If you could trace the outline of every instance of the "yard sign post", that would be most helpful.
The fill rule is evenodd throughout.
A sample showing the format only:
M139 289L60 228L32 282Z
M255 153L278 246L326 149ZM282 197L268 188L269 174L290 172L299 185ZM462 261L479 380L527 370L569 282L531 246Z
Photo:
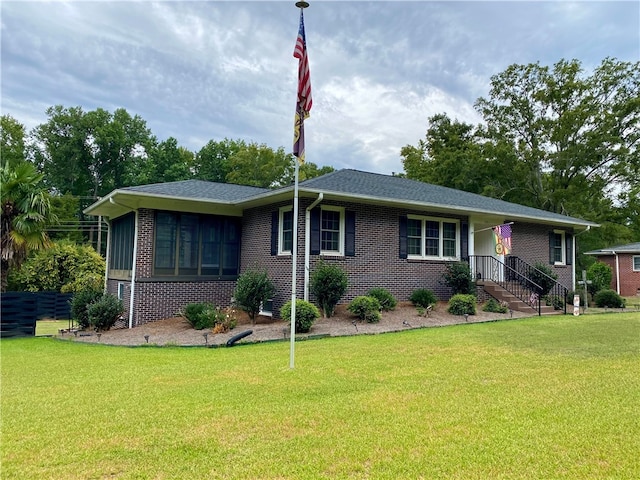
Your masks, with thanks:
M298 234L298 198L299 164L304 162L305 147L304 142L304 119L309 116L312 103L311 94L311 88L304 27L303 10L310 5L305 1L299 1L295 4L300 10L300 24L293 56L299 59L298 68L298 82L296 108L294 127L294 135L293 154L298 158L295 162L294 188L292 256L292 283L290 329L290 369L294 369L295 345L296 292L297 282L297 256Z

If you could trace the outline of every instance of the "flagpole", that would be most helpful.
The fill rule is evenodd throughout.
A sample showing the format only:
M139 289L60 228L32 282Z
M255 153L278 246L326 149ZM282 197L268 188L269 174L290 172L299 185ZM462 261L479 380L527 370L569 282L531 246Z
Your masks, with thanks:
M293 214L292 265L292 279L291 302L290 340L290 360L289 365L290 369L294 369L295 363L295 329L297 290L297 261L298 239L298 221L299 199L299 168L300 158L295 158L294 181L294 195ZM305 1L298 1L294 5L299 8L302 16L303 9L309 7L309 3Z

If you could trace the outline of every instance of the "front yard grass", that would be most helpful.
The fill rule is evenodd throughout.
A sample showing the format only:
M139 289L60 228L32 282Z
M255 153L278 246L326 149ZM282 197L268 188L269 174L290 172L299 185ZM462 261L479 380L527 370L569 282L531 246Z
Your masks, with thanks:
M345 337L297 343L295 370L288 370L289 345L285 342L217 349L166 347L118 347L64 342L47 338L1 340L2 478L280 478L456 478L463 479L508 478L640 478L640 414L640 317L636 312L604 315L558 316L407 331L385 335Z

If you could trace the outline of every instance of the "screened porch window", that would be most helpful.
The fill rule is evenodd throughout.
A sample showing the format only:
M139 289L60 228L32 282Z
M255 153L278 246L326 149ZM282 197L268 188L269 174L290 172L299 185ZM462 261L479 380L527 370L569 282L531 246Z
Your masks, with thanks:
M164 276L202 276L233 277L238 275L240 240L240 220L232 217L224 217L209 215L183 214L167 212L156 212L155 244L154 253L154 274Z

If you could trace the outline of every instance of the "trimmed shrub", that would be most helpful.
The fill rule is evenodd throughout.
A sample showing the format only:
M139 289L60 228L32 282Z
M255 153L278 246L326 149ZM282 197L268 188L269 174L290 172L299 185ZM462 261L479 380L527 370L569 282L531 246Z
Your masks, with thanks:
M455 262L447 265L445 273L442 275L444 284L451 288L452 292L452 295L461 294L475 294L475 284L474 284L469 264L464 262Z
M375 297L369 296L358 296L353 299L347 307L348 311L357 316L359 319L367 321L369 323L375 323L379 322L381 318L381 314L380 312L382 308L380 303Z
M317 307L308 301L302 300L296 300L295 325L295 331L299 333L305 333L309 332L314 322L320 317L320 313ZM290 324L291 320L291 308L292 304L290 300L284 304L280 311L281 317Z
M431 291L427 289L418 289L413 291L410 297L410 301L417 307L426 308L437 303L437 298L435 294Z
M372 297L377 299L381 306L382 310L387 311L392 310L397 306L397 301L393 295L386 289L381 287L376 287L378 288L373 288L368 291L367 296Z
M466 294L458 294L451 297L448 304L448 312L454 315L462 315L466 314L471 315L476 315L476 298L474 295Z
M609 289L605 290L601 290L594 295L594 301L597 307L604 308L604 307L613 308L623 308L625 305L625 300L614 290Z
M77 322L81 329L88 329L91 325L88 315L88 306L93 303L103 296L103 291L89 289L76 292L74 295L71 302L71 315L73 320Z
M105 294L87 307L89 324L97 331L109 330L115 323L125 310L121 301L116 296L109 294Z
M587 279L591 280L591 284L588 287L588 291L593 294L601 290L605 290L610 289L612 278L612 270L610 266L601 262L596 262L590 266L587 271Z
M181 315L186 318L192 327L197 330L201 330L207 328L212 328L219 323L223 323L224 319L224 315L216 308L214 304L207 302L203 302L199 303L194 303L186 305L182 311Z
M508 308L505 304L500 304L496 299L490 298L485 304L482 310L486 312L501 313L508 313Z
M275 292L275 287L272 281L268 277L266 271L249 270L238 277L234 294L236 304L243 310L247 312L253 324L255 323L255 316L260 312L260 308L263 303L272 298Z
M336 306L342 296L346 293L348 285L348 280L346 272L337 265L328 264L320 260L312 275L310 285L311 291L322 308L324 316L328 318L332 316Z
M536 263L534 266L535 270L532 271L529 276L530 280L531 280L541 287L542 291L537 293L541 296L546 296L555 284L558 276L549 266L543 263Z
M556 295L547 295L545 298L545 302L547 306L553 306L554 310L563 310L565 305L565 300L563 300L562 296Z

